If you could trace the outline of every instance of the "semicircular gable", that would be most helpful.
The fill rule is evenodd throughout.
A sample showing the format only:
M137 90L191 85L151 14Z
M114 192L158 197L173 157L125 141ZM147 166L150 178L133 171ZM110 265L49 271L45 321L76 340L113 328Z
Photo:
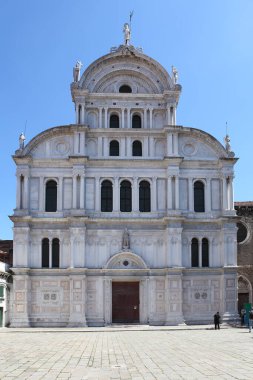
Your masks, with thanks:
M71 155L73 152L73 134L71 126L62 126L58 127L52 128L46 130L42 132L36 136L27 144L22 152L22 156L30 155L36 157L46 157L47 155L53 158L62 158Z
M142 258L139 256L130 251L123 251L114 255L109 259L104 268L107 269L147 269L147 266Z
M184 128L184 130L180 133L179 138L179 154L186 158L190 160L203 159L210 159L229 158L228 153L219 141L209 134L201 130L190 128Z
M84 72L79 82L79 88L86 89L92 92L97 92L104 80L103 77L108 79L110 75L112 82L117 75L130 75L134 77L142 77L142 80L146 81L155 91L154 93L162 93L173 88L173 83L168 73L158 62L147 56L139 53L135 50L132 54L126 55L119 52L106 55L92 63Z

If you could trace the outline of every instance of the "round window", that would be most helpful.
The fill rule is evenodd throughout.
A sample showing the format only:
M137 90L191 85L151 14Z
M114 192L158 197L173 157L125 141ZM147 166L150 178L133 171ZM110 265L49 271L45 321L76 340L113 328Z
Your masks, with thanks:
M246 227L243 223L237 223L237 229L238 227L237 234L237 242L240 243L244 242L246 240L248 233L248 231Z

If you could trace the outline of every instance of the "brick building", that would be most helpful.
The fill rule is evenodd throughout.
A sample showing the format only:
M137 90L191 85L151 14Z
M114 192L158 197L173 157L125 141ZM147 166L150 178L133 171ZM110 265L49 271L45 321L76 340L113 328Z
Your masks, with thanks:
M238 312L242 309L244 303L252 303L252 296L253 274L253 238L252 234L253 228L253 201L248 202L235 202L235 207L237 215L241 217L240 222L237 223L238 231L237 233L238 249L237 259L238 263Z
M9 322L10 314L10 294L12 277L9 269L12 265L13 249L13 240L0 240L0 327L8 326Z

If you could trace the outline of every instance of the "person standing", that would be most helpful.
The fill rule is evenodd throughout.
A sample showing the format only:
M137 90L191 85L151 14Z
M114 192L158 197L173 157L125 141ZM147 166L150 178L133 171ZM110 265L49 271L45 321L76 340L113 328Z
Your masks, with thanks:
M220 315L218 311L214 316L214 320L215 330L218 329L220 329Z
M249 313L249 331L251 334L253 319L253 308L252 308Z
M245 309L241 309L241 314L240 312L241 320L241 326L243 326L245 322L245 318L246 310Z

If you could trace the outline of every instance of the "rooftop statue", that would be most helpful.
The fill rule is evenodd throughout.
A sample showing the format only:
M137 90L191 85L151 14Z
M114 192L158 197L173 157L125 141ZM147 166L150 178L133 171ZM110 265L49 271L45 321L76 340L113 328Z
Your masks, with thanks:
M177 84L178 80L178 69L177 71L176 67L172 66L172 72L173 80L174 84Z
M19 149L22 150L24 149L25 138L26 140L24 133L22 132L19 137Z
M80 73L81 67L84 65L80 62L82 61L77 61L77 62L74 68L73 69L73 74L74 82L78 82L80 79Z
M125 45L129 45L130 41L131 33L131 31L128 23L126 23L125 22L123 31L124 33L124 39Z

